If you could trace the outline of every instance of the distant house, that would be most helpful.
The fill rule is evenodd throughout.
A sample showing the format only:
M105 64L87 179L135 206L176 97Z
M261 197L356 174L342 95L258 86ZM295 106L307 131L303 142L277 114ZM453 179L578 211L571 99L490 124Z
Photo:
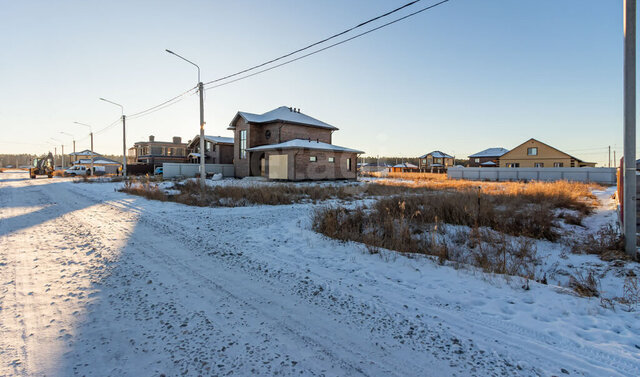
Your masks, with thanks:
M93 163L94 171L102 171L109 174L117 174L120 170L122 166L122 163L103 157L99 155L99 156L93 158ZM91 169L91 158L81 158L73 162L73 165L81 165L86 167L87 169Z
M522 167L542 167L546 168L553 167L594 167L596 163L586 162L535 139L531 138L503 155L499 159L499 167L509 167L513 168Z
M232 137L212 136L205 135L205 164L233 164L234 138ZM200 163L200 137L198 134L194 139L189 142L187 146L189 163Z
M178 162L176 163L186 162L187 158L186 148L187 144L182 142L181 137L173 137L172 142L155 141L155 137L151 134L148 141L140 141L135 143L133 147L128 149L127 164L135 164L139 163L143 164L160 165L165 162Z
M469 160L469 167L499 167L499 158L510 150L500 147L496 147L494 148L489 148L482 151L468 156Z
M417 172L419 171L419 167L413 164L406 162L405 163L397 164L392 166L392 172Z
M97 157L102 155L98 153L91 151L87 149L82 151L69 153L69 156L73 158L73 161L77 161L79 158L83 158L88 159L92 157Z
M392 170L392 165L386 164L388 163L372 162L374 163L369 163L359 164L359 167L360 171L365 172L391 172Z
M332 145L332 134L338 128L302 113L297 109L283 106L262 114L239 112L235 115L228 128L234 132L234 145L233 160L236 177L263 176L273 179L291 180L356 179L357 175L356 169L357 157L363 151Z
M418 169L423 172L427 171L434 172L436 171L441 172L454 165L454 157L440 151L434 151L419 157L419 164Z

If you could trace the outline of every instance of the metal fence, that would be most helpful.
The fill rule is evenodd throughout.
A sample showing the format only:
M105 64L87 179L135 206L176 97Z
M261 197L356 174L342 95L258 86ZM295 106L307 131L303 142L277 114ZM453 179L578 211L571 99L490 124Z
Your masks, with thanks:
M593 182L612 185L616 185L616 168L589 168L585 167L581 168L476 168L452 167L447 170L447 178L454 179L479 180L486 181L522 181L526 180L549 181L563 180L585 182Z
M199 164L179 163L163 163L163 179L169 179L177 177L182 177L189 178L199 176ZM235 177L235 172L233 164L205 164L205 170L207 174L216 174L221 173L225 177Z

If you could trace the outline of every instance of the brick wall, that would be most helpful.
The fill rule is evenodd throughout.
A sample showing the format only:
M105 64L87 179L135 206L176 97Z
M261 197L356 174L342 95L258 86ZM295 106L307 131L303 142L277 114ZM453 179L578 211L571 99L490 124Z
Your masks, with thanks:
M284 154L288 155L288 174L289 180L299 181L304 180L346 179L356 179L356 171L357 155L353 153L334 152L310 150L287 150L283 151L270 151L265 153L265 157L268 161L270 155L279 155ZM351 170L347 170L347 159L351 159ZM310 156L316 156L316 162L310 161ZM334 162L329 162L330 157L334 157ZM268 176L268 163L266 169L266 176Z

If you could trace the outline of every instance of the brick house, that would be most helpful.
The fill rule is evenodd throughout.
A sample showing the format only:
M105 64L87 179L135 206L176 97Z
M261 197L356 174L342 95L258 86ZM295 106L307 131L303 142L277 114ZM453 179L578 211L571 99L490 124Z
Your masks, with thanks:
M419 170L423 172L429 171L433 172L436 171L441 172L454 165L454 157L443 152L439 151L434 151L419 157Z
M506 149L501 147L496 147L494 148L489 148L482 151L468 156L469 160L469 167L499 167L499 158L510 151Z
M149 140L136 142L128 151L127 162L130 164L144 163L142 164L151 164L155 166L161 166L163 162L172 163L181 163L186 162L187 158L186 148L187 144L182 142L181 137L173 137L172 142L156 141L154 136L149 136Z
M594 167L595 163L591 162L587 162L559 150L549 145L535 139L531 138L503 155L499 159L499 167L508 167L512 168L525 167L539 167L543 168L556 167Z
M232 137L226 137L205 135L205 164L233 164L234 138ZM200 136L198 135L187 144L188 158L189 162L194 163L200 163L200 156L199 152L200 148Z
M262 114L255 114L244 112L238 112L227 128L234 131L234 143L233 160L236 177L263 176L273 179L293 180L356 179L357 175L356 167L357 157L362 151L332 145L332 133L339 129L305 114L296 109L283 106Z

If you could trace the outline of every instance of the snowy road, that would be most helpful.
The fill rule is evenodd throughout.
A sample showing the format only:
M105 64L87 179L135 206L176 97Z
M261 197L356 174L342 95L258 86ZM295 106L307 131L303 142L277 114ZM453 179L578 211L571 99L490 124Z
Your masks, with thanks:
M113 191L117 184L76 184L63 178L29 180L27 173L1 173L0 184L0 376L146 376L203 375L450 376L537 375L640 376L640 364L637 314L615 315L599 307L596 302L556 292L552 287L533 284L530 292L521 290L518 282L508 283L437 265L426 260L366 255L360 246L331 241L309 230L311 205L232 208L199 208L142 199Z

